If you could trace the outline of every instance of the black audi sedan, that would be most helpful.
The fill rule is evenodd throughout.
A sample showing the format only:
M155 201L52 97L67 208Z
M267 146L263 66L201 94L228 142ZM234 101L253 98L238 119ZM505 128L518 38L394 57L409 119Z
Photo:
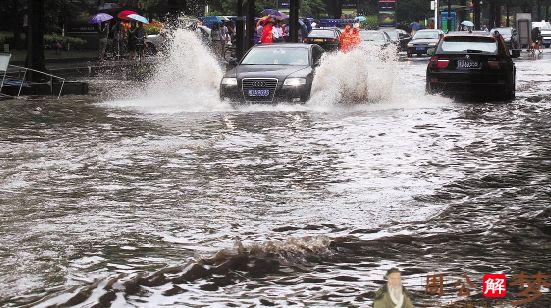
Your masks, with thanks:
M338 50L339 46L339 41L341 33L340 29L334 28L316 28L318 29L313 29L303 41L304 43L315 44L321 46L324 50L329 51L333 51Z
M320 46L313 44L291 43L259 45L252 47L239 63L235 63L236 66L227 71L221 81L220 88L220 97L229 99L235 102L256 103L295 102L305 102L309 99L315 70L319 63L324 51Z
M426 75L426 89L428 93L441 93L445 95L464 95L490 97L496 97L507 100L515 98L516 74L516 68L503 37L499 35L493 35L487 32L480 31L478 32L452 32L443 37L436 48L428 51L432 56L428 65Z

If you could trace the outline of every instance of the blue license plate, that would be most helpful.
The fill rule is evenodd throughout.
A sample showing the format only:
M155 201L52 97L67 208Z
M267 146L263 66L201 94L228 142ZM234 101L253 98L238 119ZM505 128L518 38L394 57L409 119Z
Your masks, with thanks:
M416 47L416 50L419 51L425 51L426 49L426 47Z
M248 96L255 97L265 97L270 95L270 91L267 89L249 89L248 92Z

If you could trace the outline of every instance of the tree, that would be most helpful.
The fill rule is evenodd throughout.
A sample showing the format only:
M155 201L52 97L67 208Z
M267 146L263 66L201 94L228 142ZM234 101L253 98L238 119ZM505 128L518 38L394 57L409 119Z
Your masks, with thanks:
M430 9L430 1L420 0L410 0L408 1L400 1L397 3L396 14L396 19L402 24L409 24L414 21L424 20L425 19L433 16L433 13Z
M27 49L26 66L29 68L40 71L45 71L44 41L45 0L29 0L28 6L29 8L29 29L27 33ZM42 76L31 72L30 78L35 81L39 81Z

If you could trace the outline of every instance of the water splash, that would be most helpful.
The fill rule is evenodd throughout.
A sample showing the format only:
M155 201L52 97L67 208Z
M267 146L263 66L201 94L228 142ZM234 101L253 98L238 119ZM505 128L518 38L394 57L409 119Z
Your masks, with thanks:
M119 107L129 107L147 113L207 112L212 111L222 111L232 109L229 105L219 99L219 82L223 75L222 69L217 60L194 32L183 29L174 29L168 36L167 52L161 58L157 64L152 78L147 83L144 89L133 89L134 97L128 100L118 100L107 103Z
M388 100L392 95L394 83L398 74L397 52L393 45L383 49L378 45L364 43L348 53L330 53L325 55L313 81L312 94L309 104L314 106L322 104L327 105L333 105L339 103L362 103L377 102Z

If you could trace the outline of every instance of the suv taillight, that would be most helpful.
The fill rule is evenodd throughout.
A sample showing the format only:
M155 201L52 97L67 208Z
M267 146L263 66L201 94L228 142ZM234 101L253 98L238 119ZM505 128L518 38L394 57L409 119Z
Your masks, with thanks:
M488 60L488 65L489 69L495 70L499 70L501 68L500 63L499 61L495 60Z
M450 62L450 60L448 59L439 59L438 56L432 56L430 60L430 64L433 69L444 69L448 67Z

